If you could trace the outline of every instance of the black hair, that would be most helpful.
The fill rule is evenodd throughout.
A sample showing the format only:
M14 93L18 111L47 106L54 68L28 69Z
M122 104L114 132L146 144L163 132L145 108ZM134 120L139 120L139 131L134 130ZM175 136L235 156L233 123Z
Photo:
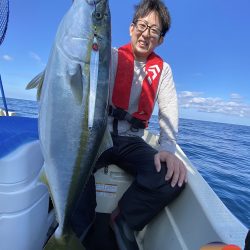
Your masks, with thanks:
M162 32L161 35L164 36L169 31L171 24L171 18L168 9L164 3L160 0L142 0L139 4L135 6L135 13L133 19L133 23L136 23L138 19L147 16L150 12L154 11L158 13L160 20L162 28Z

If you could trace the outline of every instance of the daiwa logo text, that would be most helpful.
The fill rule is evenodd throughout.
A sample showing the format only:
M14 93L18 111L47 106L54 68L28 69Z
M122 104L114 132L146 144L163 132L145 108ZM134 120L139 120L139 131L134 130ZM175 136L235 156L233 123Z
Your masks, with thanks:
M152 81L155 80L156 76L157 78L157 75L160 71L160 69L158 65L153 65L149 67L147 71L147 76L146 76L150 84L152 84Z

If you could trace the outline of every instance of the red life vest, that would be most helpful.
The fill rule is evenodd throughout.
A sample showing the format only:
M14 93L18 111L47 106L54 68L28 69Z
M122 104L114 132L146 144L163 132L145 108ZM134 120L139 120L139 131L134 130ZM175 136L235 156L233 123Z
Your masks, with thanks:
M112 101L116 108L121 108L127 111L128 109L132 84L134 73L134 57L131 44L128 44L123 46L118 49L118 63L116 75L112 97ZM158 85L162 70L163 66L163 61L158 55L153 52L149 56L146 62L146 76L143 81L142 86L142 90L140 96L138 107L138 110L131 115L134 117L143 121L147 124L152 114L154 106L154 101L156 96Z

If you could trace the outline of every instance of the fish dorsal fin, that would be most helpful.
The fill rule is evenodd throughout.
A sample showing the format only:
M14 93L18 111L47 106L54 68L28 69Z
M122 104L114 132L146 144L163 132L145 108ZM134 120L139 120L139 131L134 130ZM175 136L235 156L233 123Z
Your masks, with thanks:
M43 71L34 77L27 85L25 89L27 90L35 88L37 88L37 100L40 100L41 92L44 80L45 72L45 70Z

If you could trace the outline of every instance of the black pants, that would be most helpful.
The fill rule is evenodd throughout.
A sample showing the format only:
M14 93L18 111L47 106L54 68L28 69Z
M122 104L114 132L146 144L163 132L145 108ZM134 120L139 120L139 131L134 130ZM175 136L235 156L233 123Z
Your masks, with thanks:
M183 189L184 185L181 188L176 185L173 189L170 185L171 181L165 181L165 176L168 168L162 164L161 172L157 173L154 163L154 155L158 152L145 142L141 137L113 136L113 142L114 146L103 153L98 160L96 164L96 169L111 164L115 164L135 177L135 180L124 194L118 205L122 215L133 230L141 230L145 225L149 223L154 216L162 209L177 197ZM75 217L80 217L87 214L91 214L94 207L90 208L90 204L95 205L95 189L93 180L92 176L80 200L79 204L80 210L75 212Z

